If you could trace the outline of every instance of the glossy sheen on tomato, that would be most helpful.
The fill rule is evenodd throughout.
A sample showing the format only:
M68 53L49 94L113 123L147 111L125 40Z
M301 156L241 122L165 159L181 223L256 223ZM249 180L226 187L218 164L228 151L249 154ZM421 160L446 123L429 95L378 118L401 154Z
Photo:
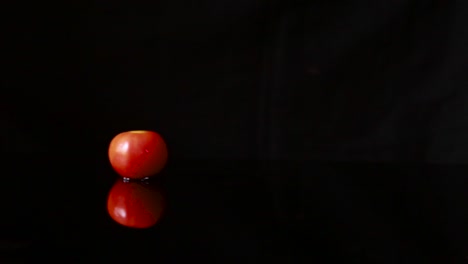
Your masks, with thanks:
M111 218L118 223L124 226L132 228L148 228L155 225L162 216L165 206L163 194L157 187L138 182L125 182L122 180L118 180L111 189L108 196L107 209Z
M165 143L161 136L158 133L150 131L131 131L118 134L111 142L109 147L108 154L111 165L117 173L123 177L133 179L141 179L155 175L163 169L167 161L167 148Z

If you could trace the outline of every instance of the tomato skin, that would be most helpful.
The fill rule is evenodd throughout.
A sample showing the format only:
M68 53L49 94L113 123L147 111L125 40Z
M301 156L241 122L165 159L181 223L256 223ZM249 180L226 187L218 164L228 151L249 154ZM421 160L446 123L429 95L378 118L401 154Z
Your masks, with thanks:
M124 178L137 179L141 179L153 176L161 171L167 162L167 156L168 156L166 144L162 138L158 133L151 131L131 131L121 133L114 137L109 146L108 153L110 162L115 171Z
M160 219L164 211L165 205L164 197L160 189L152 185L138 182L124 182L123 180L119 179L113 186L109 192L107 204L107 209L110 216L114 221L126 227L143 229L154 226Z

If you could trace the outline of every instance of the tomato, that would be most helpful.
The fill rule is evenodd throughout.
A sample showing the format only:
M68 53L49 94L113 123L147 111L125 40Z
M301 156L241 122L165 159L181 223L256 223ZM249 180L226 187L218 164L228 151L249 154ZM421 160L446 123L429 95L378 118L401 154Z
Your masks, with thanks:
M123 226L134 228L148 228L155 225L158 222L162 215L165 207L164 197L160 189L151 184L138 182L125 182L122 180L118 180L111 189L108 196L107 206L108 212L112 219Z
M108 151L109 160L112 166L117 173L123 177L133 179L141 179L155 175L163 169L167 161L167 156L168 156L166 144L162 138L158 133L150 131L131 131L127 132L121 133L114 137L110 144Z

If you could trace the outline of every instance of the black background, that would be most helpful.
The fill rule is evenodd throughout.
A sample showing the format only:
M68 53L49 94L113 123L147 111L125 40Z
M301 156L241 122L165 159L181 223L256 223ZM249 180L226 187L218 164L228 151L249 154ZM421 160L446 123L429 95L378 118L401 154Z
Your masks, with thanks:
M199 226L187 227L185 235L194 236L185 245L179 232L167 246L167 240L156 241L147 233L134 233L112 227L98 205L87 207L103 198L115 177L107 162L107 147L113 136L122 131L147 129L161 132L169 145L171 170L185 168L184 160L199 160L200 164L182 173L169 174L174 197L183 205L190 195L197 197L192 185L204 190L205 213L220 207L212 198L229 197L238 204L263 205L267 215L257 215L257 221L272 224L264 228L262 240L272 236L272 248L287 248L289 256L311 255L310 246L326 239L320 254L358 263L400 263L399 258L409 262L462 263L466 247L466 205L464 171L457 167L430 167L411 170L402 165L377 165L372 169L346 169L337 164L324 168L311 161L411 161L453 163L468 163L467 60L467 1L202 1L192 2L179 0L156 2L97 1L90 3L2 3L1 84L1 140L4 164L7 192L3 192L11 215L2 226L9 231L7 242L34 239L34 255L56 249L68 249L68 256L76 256L79 248L93 252L106 244L103 255L111 255L119 241L141 239L166 246L167 252L187 251L199 242ZM221 247L240 260L258 251L226 242ZM252 164L234 164L240 160L273 160L262 165L268 172L251 178ZM221 227L211 231L223 239L246 225L253 230L260 225L233 222L224 234ZM178 222L173 219L155 231L168 238ZM208 176L194 183L198 175L219 175L219 181L211 182ZM72 218L77 209L86 210L87 216ZM358 178L354 176L386 175L373 182L371 177ZM207 236L207 248L220 240ZM236 193L246 194L246 200L235 200ZM237 178L239 182L228 189L226 183ZM309 161L292 165L283 160ZM226 168L243 168L226 175ZM81 241L96 239L88 247ZM243 241L256 241L247 234ZM324 218L315 219L318 211ZM248 206L247 213L256 211Z
M466 2L455 1L310 1L268 1L203 1L195 3L179 1L129 3L122 1L67 4L28 3L28 8L19 3L3 4L4 20L2 90L3 146L12 151L33 152L73 147L79 149L98 147L101 154L114 134L125 130L150 129L158 131L167 139L173 157L199 157L351 160L414 160L452 162L467 162L466 64L467 60Z

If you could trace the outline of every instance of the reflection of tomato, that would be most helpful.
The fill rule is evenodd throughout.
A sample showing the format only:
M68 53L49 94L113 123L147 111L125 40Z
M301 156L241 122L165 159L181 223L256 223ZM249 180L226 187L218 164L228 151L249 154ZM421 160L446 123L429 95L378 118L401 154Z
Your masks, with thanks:
M167 160L167 148L165 142L158 133L150 131L131 131L118 134L111 142L108 151L110 162L115 171L123 177L134 179L140 179L155 175L163 169Z
M109 214L113 220L122 225L134 228L147 228L156 224L161 217L165 206L164 198L160 190L150 184L135 182L125 182L119 179L114 185L110 191L107 204Z

